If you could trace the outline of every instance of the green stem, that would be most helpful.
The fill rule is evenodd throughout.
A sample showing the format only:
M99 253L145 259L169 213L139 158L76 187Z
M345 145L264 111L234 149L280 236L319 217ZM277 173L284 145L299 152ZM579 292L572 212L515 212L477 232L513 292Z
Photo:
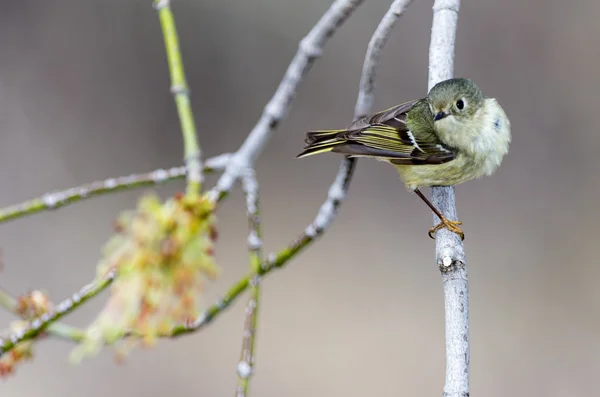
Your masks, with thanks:
M28 327L20 331L14 333L5 339L0 338L0 357L4 354L8 352L19 343L23 341L33 339L45 331L51 325L80 306L88 300L97 295L109 286L112 282L114 278L114 272L109 272L103 277L83 287L75 294L56 305L55 309L40 316L30 321ZM83 335L78 330L65 326L58 326L57 332L66 337L71 338L80 339Z
M151 172L140 174L135 174L102 180L56 192L47 193L40 197L36 198L17 204L2 208L0 208L0 223L5 222L47 210L52 210L87 199L113 192L127 190L139 187L154 185L164 182L183 178L186 174L186 167L173 167L169 169L158 169ZM216 169L205 165L204 172L212 172Z
M49 325L47 329L48 334L55 337L75 342L77 343L82 341L85 336L85 331L81 329L68 325L58 322L56 322Z
M83 338L84 332L77 328L57 322L50 325L47 330L50 335L64 339L71 340L77 342ZM0 288L0 305L9 311L14 314L19 315L17 312L18 300L2 288Z
M169 0L154 0L154 6L158 12L164 38L171 81L171 90L173 94L179 116L184 143L184 158L186 166L188 170L187 181L187 193L191 195L199 194L202 182L201 152L199 143L197 137L194 117L192 112L188 86L186 81L177 32L173 14L171 10Z
M211 306L194 321L189 323L176 326L172 330L167 336L176 337L185 334L197 331L207 325L227 308L252 284L254 279L258 276L265 276L275 269L282 268L287 262L298 254L303 249L315 240L319 236L309 236L304 233L289 246L275 255L270 255L270 258L260 264L261 269L259 272L251 271L230 288L224 296Z

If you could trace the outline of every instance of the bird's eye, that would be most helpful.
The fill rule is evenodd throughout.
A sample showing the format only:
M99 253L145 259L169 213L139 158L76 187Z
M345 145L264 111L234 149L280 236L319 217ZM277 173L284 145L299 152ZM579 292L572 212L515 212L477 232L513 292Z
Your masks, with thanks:
M461 99L459 99L456 103L456 105L457 109L461 110L463 109L465 105L463 100Z

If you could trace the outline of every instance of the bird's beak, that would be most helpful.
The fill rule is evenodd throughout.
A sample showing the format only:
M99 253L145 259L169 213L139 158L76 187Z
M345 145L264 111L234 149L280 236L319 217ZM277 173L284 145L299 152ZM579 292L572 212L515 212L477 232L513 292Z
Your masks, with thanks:
M444 112L445 111L441 111L437 113L436 113L434 117L434 121L437 121L442 119L448 116L448 113Z

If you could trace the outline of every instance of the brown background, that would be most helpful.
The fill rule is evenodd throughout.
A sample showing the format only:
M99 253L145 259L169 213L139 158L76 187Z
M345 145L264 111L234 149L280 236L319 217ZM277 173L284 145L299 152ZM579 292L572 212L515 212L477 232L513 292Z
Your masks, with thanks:
M456 75L473 77L487 94L497 98L513 121L512 149L496 176L458 187L458 210L465 227L471 292L472 396L591 396L600 394L600 298L597 235L600 137L598 133L599 3L595 1L566 2L542 0L464 1L457 35ZM439 273L434 262L434 245L425 234L432 217L423 204L403 188L391 166L361 160L347 201L325 238L265 282L253 393L257 396L297 396L440 395L444 376L443 298ZM0 27L0 206L97 179L181 164L182 144L169 84L160 27L150 1L24 1L3 3ZM331 2L315 0L179 1L174 4L202 145L207 156L235 149L253 126L304 36ZM301 88L288 118L280 127L257 166L261 188L266 250L279 250L305 228L324 199L340 158L331 154L302 161L294 159L307 129L340 127L350 122L366 45L389 1L367 1L335 36ZM35 361L19 367L17 375L0 385L4 396L217 396L234 394L242 328L243 299L202 333L160 344L155 350L135 352L123 367L115 365L110 350L75 367L67 363L70 343L46 340L35 348ZM43 286L56 301L67 296L93 277L96 263L116 212L134 206L140 190L92 200L0 226L0 244L6 260L0 283L15 294ZM384 56L377 83L376 110L425 94L432 1L418 1L410 8L393 33ZM217 256L225 274L210 290L208 303L247 270L246 223L241 195L238 190L219 212L221 237ZM101 306L106 294L67 318L70 323L85 326ZM164 196L182 189L182 182L159 189ZM7 324L13 317L3 311L0 324Z

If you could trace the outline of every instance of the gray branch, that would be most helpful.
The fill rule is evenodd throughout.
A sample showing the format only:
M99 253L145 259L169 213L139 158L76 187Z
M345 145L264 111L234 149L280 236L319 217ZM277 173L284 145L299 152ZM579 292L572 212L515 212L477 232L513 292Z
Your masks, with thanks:
M363 66L363 70L360 82L360 88L357 101L355 108L355 119L366 116L371 112L374 98L374 84L376 76L376 70L379 63L383 49L396 22L413 0L395 0L380 22L369 43Z
M446 345L446 377L443 395L449 397L469 397L469 385L470 369L468 281L464 249L461 241L457 234L441 229L436 232L436 259L442 273L445 303ZM433 18L429 59L429 79L428 88L431 89L436 83L453 77L454 47L460 0L435 0L433 8ZM454 187L432 187L432 202L448 219L457 220ZM439 221L434 214L434 224Z
M278 125L287 115L300 83L305 75L310 69L316 59L320 57L325 45L335 32L349 17L352 13L364 0L336 0L307 35L300 42L298 51L292 60L276 92L265 107L259 120L231 160L216 186L211 192L211 199L214 200L230 191L235 182L241 175L244 169L252 167L254 162L262 152L273 132Z
M395 0L390 7L378 25L369 43L364 60L357 101L355 107L354 121L371 113L374 94L374 86L376 74L383 48L389 37L395 23L413 0ZM350 184L356 160L345 157L341 162L337 175L329 190L327 199L321 206L315 219L305 230L304 236L313 239L320 236L336 215L338 206L345 197Z

